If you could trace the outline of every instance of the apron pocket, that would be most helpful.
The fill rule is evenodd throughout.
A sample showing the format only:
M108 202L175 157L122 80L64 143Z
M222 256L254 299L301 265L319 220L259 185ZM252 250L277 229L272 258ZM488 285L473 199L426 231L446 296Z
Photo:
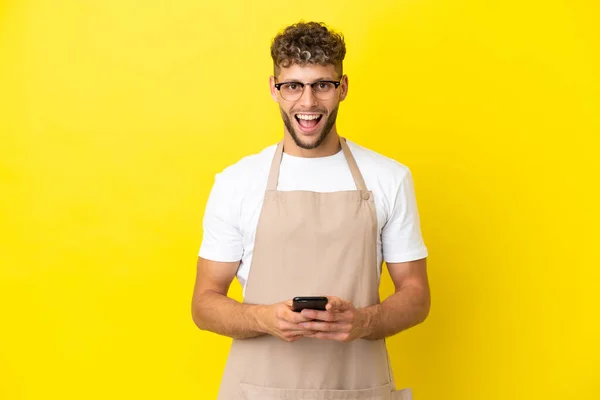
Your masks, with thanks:
M390 384L373 388L354 390L340 390L298 389L286 389L262 387L244 383L240 383L244 400L410 400L412 397L395 397L398 392L394 392L394 397L392 397L392 389Z

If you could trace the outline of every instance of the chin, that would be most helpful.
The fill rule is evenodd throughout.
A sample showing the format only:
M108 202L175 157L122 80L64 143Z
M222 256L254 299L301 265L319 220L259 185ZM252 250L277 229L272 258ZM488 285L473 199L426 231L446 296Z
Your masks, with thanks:
M301 133L296 132L291 135L295 142L298 147L308 150L317 148L322 144L325 138L320 132L315 134L305 135Z

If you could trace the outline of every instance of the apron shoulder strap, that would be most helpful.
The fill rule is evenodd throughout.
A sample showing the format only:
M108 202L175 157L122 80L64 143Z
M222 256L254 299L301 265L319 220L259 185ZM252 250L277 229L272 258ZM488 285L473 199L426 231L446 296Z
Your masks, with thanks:
M352 175L356 186L358 190L363 191L367 191L366 185L363 177L358 167L354 157L351 152L346 142L346 138L340 138L341 146Z
M279 171L283 153L283 140L277 144L277 145L272 163L271 164L267 185L267 191L276 191L277 189L279 175Z

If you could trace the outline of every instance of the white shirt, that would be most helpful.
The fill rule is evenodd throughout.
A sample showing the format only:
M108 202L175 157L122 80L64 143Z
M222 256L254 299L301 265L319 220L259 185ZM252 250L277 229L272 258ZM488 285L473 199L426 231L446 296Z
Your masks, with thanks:
M203 221L203 238L199 253L199 257L220 262L231 262L242 261L236 274L245 291L253 254L256 230L266 188L268 175L277 145L271 145L258 154L247 156L218 174L208 200ZM364 178L368 190L373 192L378 222L378 245L377 268L380 275L382 262L394 263L411 261L427 257L428 252L422 238L419 216L412 178L409 168L396 161L347 140L348 145ZM280 167L278 191L302 190L317 192L331 192L357 189L342 150L332 156L317 158L294 157L284 153Z

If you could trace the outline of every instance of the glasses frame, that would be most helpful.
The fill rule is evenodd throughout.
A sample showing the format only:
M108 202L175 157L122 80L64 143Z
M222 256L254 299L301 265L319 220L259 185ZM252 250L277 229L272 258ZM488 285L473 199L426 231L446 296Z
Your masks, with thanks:
M280 94L283 99L289 101L296 101L300 99L304 95L304 91L306 86L310 86L314 97L320 100L329 100L327 99L320 99L315 93L313 86L320 83L329 83L334 85L336 91L339 87L343 79L343 75L338 81L330 80L320 80L309 83L305 83L297 81L287 81L273 84ZM281 93L281 86L287 84L297 84L301 86L302 90L298 99L292 100L287 100Z

